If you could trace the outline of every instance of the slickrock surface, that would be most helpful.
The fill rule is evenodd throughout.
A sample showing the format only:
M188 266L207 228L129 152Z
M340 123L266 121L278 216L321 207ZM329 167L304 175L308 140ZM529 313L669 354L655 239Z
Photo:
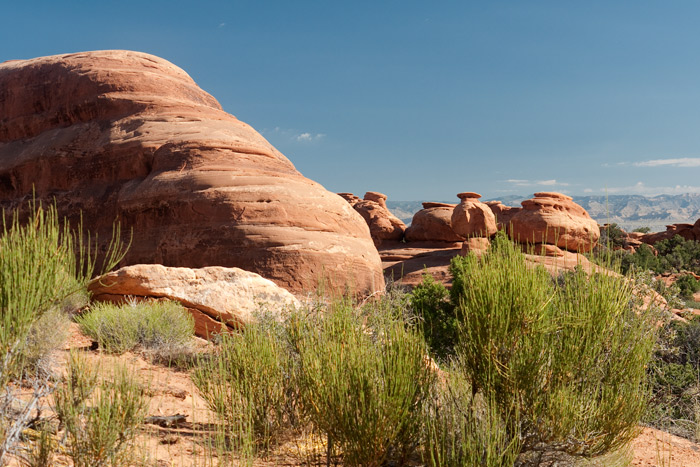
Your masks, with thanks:
M423 209L419 211L414 215L410 226L406 229L405 238L407 242L426 241L448 242L452 243L462 241L465 238L457 234L452 228L451 219L453 211L456 205L452 204L431 202L423 202Z
M454 208L451 218L451 225L456 234L464 238L477 237L489 237L497 232L496 219L491 209L485 204L479 201L482 195L471 192L464 192L457 195L461 200L461 203Z
M201 267L214 265L251 270L294 292L313 290L322 278L328 287L348 288L363 294L383 288L381 263L365 222L342 198L301 175L291 162L251 127L227 113L182 70L163 59L148 54L126 51L96 51L0 63L0 208L11 210L32 197L32 189L40 200L55 200L61 214L76 222L82 210L85 229L98 233L104 245L109 238L114 220L119 221L126 235L133 228L133 242L123 264L157 263L169 266Z
M254 320L256 312L263 312L279 315L291 307L300 307L300 302L289 292L257 274L237 268L209 267L194 269L179 267L167 267L155 264L131 265L107 274L98 281L92 283L89 289L93 296L93 300L121 303L128 297L141 298L163 298L177 301L187 308L195 319L195 331L198 336L205 337L229 327L237 328Z
M404 223L390 212L386 205L387 196L381 193L375 192L367 192L363 200L351 193L339 193L362 217L366 222L369 228L372 239L378 245L387 240L392 241L399 241L403 238L406 227Z
M577 252L587 252L592 250L601 235L597 222L593 220L583 208L572 201L571 197L559 193L545 192L534 193L534 198L521 202L523 208L511 218L510 223L509 234L513 240L525 243L544 243L554 245L567 250Z

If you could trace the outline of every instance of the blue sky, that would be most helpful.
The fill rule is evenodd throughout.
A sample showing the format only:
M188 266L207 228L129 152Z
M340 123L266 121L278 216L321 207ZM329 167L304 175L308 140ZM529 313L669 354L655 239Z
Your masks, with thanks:
M456 200L455 193L475 190L488 198L541 191L559 191L571 194L646 194L700 192L700 2L692 1L408 1L158 1L0 1L0 61L97 49L131 49L159 55L184 69L229 112L253 126L288 157L302 173L333 191L382 191L394 200Z

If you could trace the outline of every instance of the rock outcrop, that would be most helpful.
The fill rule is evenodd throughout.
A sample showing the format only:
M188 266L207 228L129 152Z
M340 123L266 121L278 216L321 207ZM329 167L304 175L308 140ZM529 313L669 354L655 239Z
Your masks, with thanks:
M566 250L576 252L589 252L595 246L600 236L600 232L597 222L593 220L583 208L572 201L571 197L559 193L542 192L534 194L534 198L521 202L523 208L510 219L509 235L513 240L523 243L544 243L557 246Z
M90 285L89 289L96 301L124 302L129 296L133 299L169 299L179 302L190 311L195 320L195 333L202 338L233 328L238 328L253 321L257 313L269 313L279 315L293 307L299 307L300 303L291 293L259 275L238 268L208 267L197 269L177 267L168 267L154 264L131 265L107 274Z
M514 215L523 208L517 207L513 207L505 205L500 201L489 201L485 203L492 211L496 218L497 226L498 230L506 230L509 225L511 220Z
M454 208L451 218L451 222L452 228L456 234L466 239L473 237L484 237L488 238L497 232L496 219L491 209L485 204L479 201L482 195L471 192L464 192L457 195L461 200L461 203Z
M365 222L344 200L301 175L290 161L248 125L222 110L218 102L203 90L181 69L156 56L130 51L96 51L0 63L0 208L11 211L33 196L46 201L55 200L60 213L75 223L82 212L84 228L99 235L103 248L110 237L113 221L119 221L126 235L133 229L133 241L122 265L145 263L192 267L214 266L237 267L257 273L295 292L314 289L320 279L329 287L348 288L362 294L383 288L381 262Z
M451 243L456 242L463 241L465 238L457 234L452 228L451 220L453 211L456 205L452 204L432 202L423 202L423 209L419 211L414 215L410 226L406 229L405 236L406 241L411 242L429 241L430 242L447 242Z
M375 192L367 192L363 200L351 193L337 193L343 198L359 213L368 225L372 239L378 245L385 241L399 241L403 239L404 233L406 227L404 223L390 212L386 205L387 196L381 193Z
M652 245L659 241L669 239L677 235L679 235L687 240L691 240L700 241L700 218L693 224L683 223L667 225L666 227L666 231L646 234L641 237L640 240L645 243Z

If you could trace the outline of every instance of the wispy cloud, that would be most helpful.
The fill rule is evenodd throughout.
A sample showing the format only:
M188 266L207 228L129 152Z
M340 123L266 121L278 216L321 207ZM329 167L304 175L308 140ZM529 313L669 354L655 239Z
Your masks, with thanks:
M700 186L683 185L667 186L648 186L640 181L635 184L630 186L611 187L596 189L587 188L583 191L586 193L615 194L635 194L647 196L654 196L662 194L700 193Z
M311 143L320 141L327 136L323 133L318 133L307 131L301 131L294 129L289 129L278 127L271 129L263 129L260 133L267 137L273 137L282 138L290 141L302 143Z
M569 186L569 183L559 182L555 179L543 180L535 180L513 179L509 179L505 181L516 186L522 187L545 186Z
M639 162L635 162L634 165L640 167L656 167L660 166L683 167L700 167L700 158L689 158L679 158L657 159Z
M223 22L219 24L218 27L218 28L222 28L226 26L226 24L227 23Z
M322 139L325 135L321 133L319 133L313 134L308 132L304 132L297 135L295 139L300 142L309 142L316 141Z

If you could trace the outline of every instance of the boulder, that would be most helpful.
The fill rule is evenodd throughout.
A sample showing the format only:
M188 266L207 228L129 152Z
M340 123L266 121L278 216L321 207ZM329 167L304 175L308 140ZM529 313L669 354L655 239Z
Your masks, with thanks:
M590 252L596 244L600 236L600 231L598 225L581 206L573 202L571 197L559 193L541 192L535 193L534 198L521 202L523 208L511 217L509 234L513 240L523 243L544 243L557 246L566 250L576 252Z
M523 208L517 207L513 207L504 205L501 201L489 201L485 203L491 210L494 214L496 219L497 225L498 230L507 230L508 227L513 216Z
M457 195L461 199L461 203L455 207L451 216L451 225L455 233L465 238L476 237L489 237L495 234L497 231L496 219L491 209L485 204L479 201L481 195L471 192L464 192Z
M107 274L92 283L89 288L95 301L125 302L130 297L137 299L169 299L179 302L190 311L195 319L195 333L201 337L208 337L212 334L224 331L230 328L238 328L253 321L257 313L270 313L278 316L292 307L299 307L300 303L291 293L257 274L237 268L209 267L194 269L179 267L167 267L155 264L142 264L128 266Z
M381 193L375 192L367 192L363 200L351 193L339 193L362 217L368 225L372 239L378 245L387 240L392 241L399 241L403 239L404 233L406 227L404 223L390 212L386 205L387 196Z
M490 242L489 238L485 237L471 237L463 242L461 250L459 255L465 256L470 253L474 253L479 256L488 250L490 246Z
M346 289L362 294L383 289L382 265L366 224L358 213L340 197L299 173L291 162L251 127L224 111L213 97L202 90L183 70L156 56L131 51L96 51L0 63L0 207L10 212L35 195L39 200L53 202L75 225L82 214L84 228L98 235L103 249L110 239L113 222L118 221L127 240L131 231L134 239L122 265L149 263L196 268L208 266L237 267L258 273L293 292L312 291L322 279L329 289Z
M414 214L411 224L406 230L405 235L406 242L418 242L422 241L439 242L449 242L451 243L464 241L463 237L453 231L451 221L452 213L456 205L452 204L431 202L423 202L423 209Z

